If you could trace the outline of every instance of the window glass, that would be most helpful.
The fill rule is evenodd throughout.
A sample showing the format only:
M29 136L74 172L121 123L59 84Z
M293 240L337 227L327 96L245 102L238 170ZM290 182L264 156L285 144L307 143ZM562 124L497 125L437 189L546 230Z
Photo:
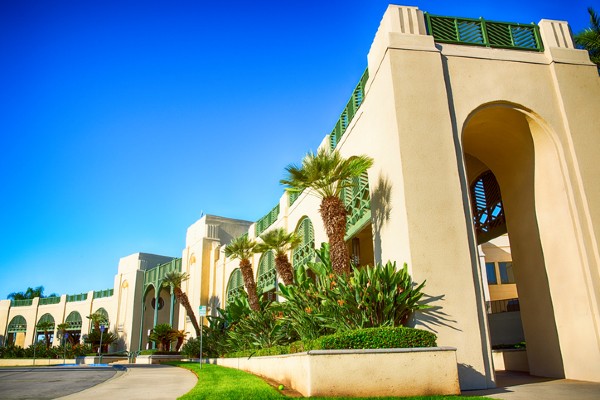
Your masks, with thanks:
M497 279L495 269L495 263L491 262L487 262L486 265L487 278L488 284L497 284Z
M499 265L499 270L502 284L510 284L515 283L514 277L513 273L512 262L500 262Z

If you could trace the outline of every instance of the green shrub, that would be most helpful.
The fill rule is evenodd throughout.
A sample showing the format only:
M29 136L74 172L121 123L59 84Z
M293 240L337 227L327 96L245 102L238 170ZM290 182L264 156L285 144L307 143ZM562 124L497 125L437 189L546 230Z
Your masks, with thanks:
M322 337L318 339L322 349L368 349L399 348L436 347L436 335L430 332L414 328L400 327L381 327L379 328L369 328L351 331L342 332L332 335Z
M225 357L232 358L238 357L265 356L299 353L314 350L368 349L401 348L436 347L436 335L430 332L414 328L400 327L382 327L378 328L368 328L351 331L346 331L331 335L327 335L314 340L298 341L285 346L277 346L254 350L246 350L229 353Z
M24 348L10 344L4 347L0 347L0 358L6 358L4 359L13 358L24 358L26 357Z

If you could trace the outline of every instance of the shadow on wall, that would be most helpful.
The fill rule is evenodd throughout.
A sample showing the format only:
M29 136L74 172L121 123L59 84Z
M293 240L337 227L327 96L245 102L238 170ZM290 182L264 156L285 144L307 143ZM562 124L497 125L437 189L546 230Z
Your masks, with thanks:
M222 306L220 298L217 296L212 296L209 298L208 305L211 317L212 316L218 316L218 308L221 308Z
M382 255L381 232L383 227L390 219L392 209L391 204L391 184L388 178L384 175L380 174L375 187L371 194L371 205L372 219L374 238L374 258L376 262L382 262L381 255Z
M461 329L456 328L457 320L451 319L449 315L442 311L442 305L433 305L435 303L444 301L444 295L432 296L424 294L420 304L432 307L419 313L418 319L416 319L414 314L409 326L420 328L418 327L424 327L432 332L437 333L436 327L443 326L458 331Z

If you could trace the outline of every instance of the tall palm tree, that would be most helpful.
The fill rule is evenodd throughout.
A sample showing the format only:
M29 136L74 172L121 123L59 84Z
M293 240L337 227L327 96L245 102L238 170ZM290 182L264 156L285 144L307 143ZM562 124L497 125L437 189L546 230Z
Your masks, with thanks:
M279 182L288 186L288 191L300 192L306 189L312 189L314 193L322 199L319 211L321 215L330 244L331 259L333 270L338 274L350 273L350 258L344 239L346 231L347 213L345 206L340 197L343 188L352 186L352 178L358 177L373 165L373 159L365 155L351 157L347 159L341 156L337 150L331 151L322 148L315 154L311 152L305 156L300 166L292 164L286 167L287 177Z
M43 331L45 339L46 347L48 350L50 346L50 331L54 329L54 323L53 323L49 321L42 321L37 324L37 330Z
M170 287L173 291L178 302L185 308L186 312L190 319L194 328L197 337L200 337L201 331L197 320L186 293L181 290L182 284L185 280L189 279L189 274L175 271L173 271L166 274L164 278L162 283L163 287Z
M294 232L288 233L282 228L278 228L269 231L259 237L264 241L256 246L256 252L263 253L269 251L274 251L275 255L275 264L277 272L283 280L285 285L289 285L293 284L293 277L294 275L293 268L288 258L287 253L300 245L302 241L302 238Z
M590 27L580 32L573 37L577 45L585 49L589 52L591 61L596 64L600 70L600 16L596 13L592 7L588 7L588 12L590 15Z
M256 283L254 279L254 273L250 259L255 252L257 243L253 240L250 240L247 235L242 235L232 240L225 248L225 256L240 260L239 265L248 295L248 300L250 307L253 311L260 311L260 307L257 290Z

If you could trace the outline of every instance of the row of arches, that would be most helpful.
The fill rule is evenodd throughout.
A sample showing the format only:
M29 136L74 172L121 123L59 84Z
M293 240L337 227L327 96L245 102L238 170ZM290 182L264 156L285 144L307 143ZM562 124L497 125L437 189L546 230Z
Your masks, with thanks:
M28 325L25 317L21 315L16 315L10 321L7 328L7 336L6 343L23 347L26 346L27 330ZM43 339L46 332L48 333L50 342L53 343L58 324L56 324L55 318L49 313L45 313L40 317L35 325L34 336L34 341L37 342ZM69 334L71 343L79 343L81 338L83 323L82 318L80 313L76 311L72 311L64 320L66 331ZM108 312L102 307L96 310L95 314L102 315L105 324L109 323Z

